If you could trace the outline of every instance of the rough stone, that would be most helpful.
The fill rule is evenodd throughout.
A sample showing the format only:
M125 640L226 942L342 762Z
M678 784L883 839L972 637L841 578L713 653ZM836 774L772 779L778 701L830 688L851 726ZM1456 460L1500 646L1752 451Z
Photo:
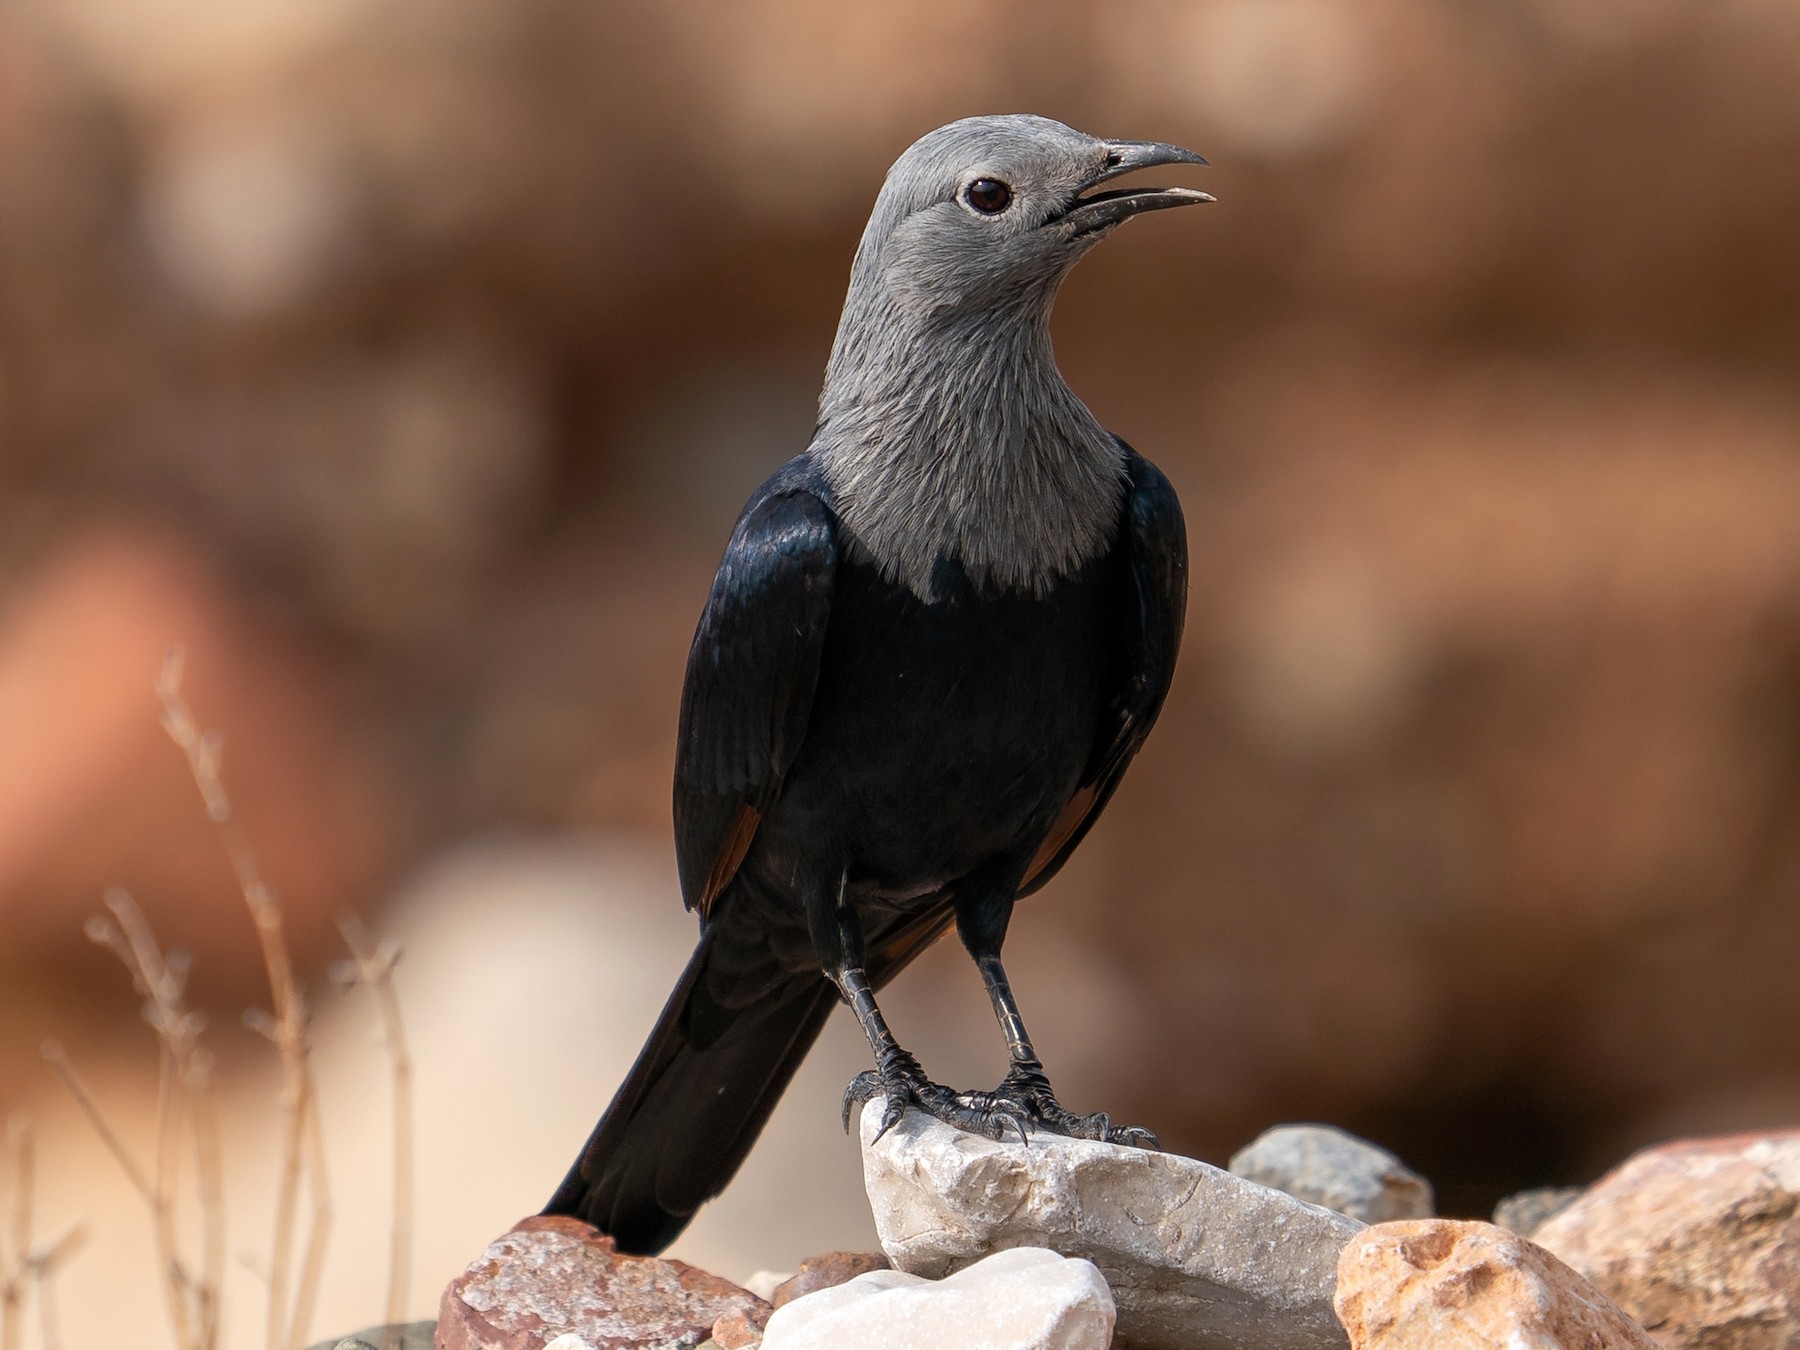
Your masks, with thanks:
M1584 1274L1673 1350L1702 1347L1735 1350L1778 1350L1800 1342L1800 1130L1671 1143L1642 1152L1599 1181L1569 1207L1539 1229L1534 1239Z
M716 1321L712 1330L711 1342L720 1350L750 1350L761 1343L765 1319L761 1317L753 1318L742 1310L732 1310Z
M1493 1222L1529 1239L1549 1220L1566 1209L1585 1192L1579 1187L1545 1187L1523 1191L1501 1200L1494 1211Z
M890 1262L882 1253L835 1251L804 1260L795 1274L775 1288L770 1301L778 1309L794 1299L819 1290L842 1284L862 1274L889 1268Z
M1344 1345L1344 1334L1330 1307L1338 1254L1362 1223L1181 1156L1038 1134L1028 1144L995 1141L958 1131L913 1110L877 1142L882 1103L878 1097L864 1111L861 1123L865 1180L881 1244L897 1269L935 1279L1009 1246L1041 1246L1093 1261L1113 1290L1121 1344L1189 1350L1313 1350Z
M1432 1186L1388 1151L1335 1127L1311 1124L1277 1126L1265 1132L1230 1158L1229 1170L1234 1174L1368 1223L1430 1217L1435 1213Z
M425 1321L367 1328L346 1337L334 1337L317 1343L308 1350L432 1350L436 1325L435 1321Z
M1588 1281L1537 1245L1507 1230L1484 1223L1434 1219L1385 1223L1365 1230L1346 1246L1339 1264L1336 1309L1355 1350L1658 1350L1657 1342Z
M735 1311L758 1325L769 1313L768 1305L737 1285L676 1261L617 1254L611 1240L584 1223L565 1217L533 1217L489 1245L484 1254L446 1288L440 1307L437 1350L539 1350L562 1334L575 1334L593 1350L628 1350L653 1346L661 1350L686 1350L713 1336L715 1324Z
M1092 1263L1037 1248L1016 1248L995 1254L935 1283L895 1270L878 1270L797 1298L774 1311L763 1341L763 1350L930 1350L935 1347L980 1347L984 1350L1105 1350L1112 1341L1116 1308L1105 1281Z

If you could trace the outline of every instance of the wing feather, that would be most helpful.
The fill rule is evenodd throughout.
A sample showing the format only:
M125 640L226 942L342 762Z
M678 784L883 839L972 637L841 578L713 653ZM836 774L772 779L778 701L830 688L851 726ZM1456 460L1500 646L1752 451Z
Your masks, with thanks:
M690 649L679 724L674 799L678 865L685 904L705 915L737 871L805 736L818 674L838 558L835 518L819 497L803 490L766 488L747 507L726 550Z
M1184 627L1187 595L1187 549L1185 525L1178 498L1164 474L1126 445L1128 490L1119 546L1127 556L1121 601L1120 654L1113 695L1083 781L1051 828L1027 870L1019 893L1026 896L1041 887L1061 868L1103 810L1160 713L1172 679Z

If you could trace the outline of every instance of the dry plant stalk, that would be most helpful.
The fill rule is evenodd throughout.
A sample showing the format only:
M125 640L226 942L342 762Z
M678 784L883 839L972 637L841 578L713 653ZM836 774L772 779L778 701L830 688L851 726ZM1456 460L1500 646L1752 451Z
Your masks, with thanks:
M59 1267L78 1249L85 1239L80 1225L71 1228L54 1242L42 1247L33 1245L33 1203L35 1172L35 1147L29 1124L19 1116L8 1122L7 1145L13 1182L10 1244L0 1244L0 1348L17 1350L27 1288L35 1295L39 1311L42 1350L60 1350L60 1337L52 1290L52 1278Z
M180 690L184 655L178 646L169 650L157 683L164 728L184 754L209 816L221 836L257 932L271 992L272 1012L253 1012L245 1020L275 1045L282 1069L282 1160L268 1269L267 1350L298 1350L312 1314L331 1218L321 1129L307 1037L308 1009L288 952L280 909L262 875L256 854L236 817L220 773L220 741L216 734L200 731ZM310 1222L298 1277L289 1296L300 1190L304 1181L311 1201Z
M205 1019L184 1004L188 965L182 953L163 954L147 921L127 892L113 888L105 898L108 915L91 918L86 931L91 940L113 952L127 968L160 1047L159 1097L152 1161L148 1169L132 1156L56 1042L45 1043L44 1057L91 1123L151 1212L153 1243L171 1325L183 1350L214 1350L219 1338L223 1223L222 1166L211 1094L212 1057L199 1043ZM175 1207L182 1182L183 1139L192 1141L194 1181L203 1235L198 1265L183 1257ZM54 1334L53 1314L46 1312L48 1334Z
M381 1020L384 1047L389 1059L393 1096L393 1185L389 1277L384 1322L384 1350L388 1350L404 1315L410 1271L413 1205L412 1114L412 1066L392 971L403 953L390 938L377 942L358 918L349 915L339 923L353 959L338 964L331 974L341 984L366 986L375 996Z
M220 1333L220 1293L226 1240L218 1122L210 1094L212 1059L199 1043L205 1020L184 1005L188 965L183 953L163 954L140 910L125 891L113 889L104 898L109 914L89 920L88 937L116 954L127 968L161 1048L157 1125L149 1167L133 1156L57 1042L44 1044L44 1057L151 1212L154 1243L172 1326L181 1350L216 1350ZM268 1350L299 1350L316 1303L331 1220L321 1115L311 1066L307 1002L293 970L278 905L232 807L220 773L220 739L200 731L181 693L182 652L169 651L157 684L164 728L185 755L209 817L221 835L257 933L274 1011L251 1010L244 1021L275 1045L282 1071L282 1150L273 1238L266 1268ZM367 985L377 997L394 1088L394 1183L387 1322L398 1324L406 1301L412 1238L412 1072L392 972L401 952L391 941L375 942L358 921L346 920L343 929L354 959L341 967L346 982ZM44 1350L58 1350L59 1335L48 1282L55 1269L83 1240L78 1228L41 1250L30 1247L29 1136L14 1136L19 1185L12 1216L12 1261L0 1236L0 1350L16 1350L25 1289L37 1289ZM185 1142L190 1148L201 1238L197 1269L181 1253L175 1203L183 1181ZM295 1274L295 1234L302 1186L311 1202L310 1223Z
M30 1247L32 1196L33 1146L29 1131L21 1119L13 1118L8 1127L8 1147L12 1155L14 1180L10 1245L0 1255L4 1268L4 1284L0 1288L0 1350L18 1350L19 1330L27 1284L26 1262Z

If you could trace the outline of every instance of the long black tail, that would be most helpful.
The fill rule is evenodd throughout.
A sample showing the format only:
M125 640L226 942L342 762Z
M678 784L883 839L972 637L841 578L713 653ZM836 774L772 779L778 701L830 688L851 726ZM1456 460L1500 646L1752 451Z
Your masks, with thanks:
M830 1013L838 994L818 971L758 982L747 998L742 981L713 966L730 964L714 927L707 930L630 1073L544 1213L577 1216L612 1236L621 1251L637 1254L659 1253L681 1233L700 1205L718 1194L734 1175Z

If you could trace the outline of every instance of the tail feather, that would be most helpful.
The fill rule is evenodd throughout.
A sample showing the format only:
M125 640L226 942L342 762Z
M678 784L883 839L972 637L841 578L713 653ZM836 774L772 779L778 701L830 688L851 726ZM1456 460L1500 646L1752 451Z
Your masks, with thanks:
M734 1176L837 1002L837 991L816 966L784 965L804 943L804 930L788 932L750 921L748 913L717 910L640 1055L544 1213L577 1216L613 1237L620 1251L655 1255L673 1242L703 1203L717 1195ZM873 936L867 958L870 981L879 989L943 933L953 919L949 905L938 903Z
M831 1011L837 992L816 970L768 982L747 1002L738 990L727 1005L710 995L707 977L714 958L716 927L706 932L632 1069L544 1213L577 1216L613 1237L620 1250L637 1254L658 1253L676 1238L702 1204L718 1194L735 1174Z

